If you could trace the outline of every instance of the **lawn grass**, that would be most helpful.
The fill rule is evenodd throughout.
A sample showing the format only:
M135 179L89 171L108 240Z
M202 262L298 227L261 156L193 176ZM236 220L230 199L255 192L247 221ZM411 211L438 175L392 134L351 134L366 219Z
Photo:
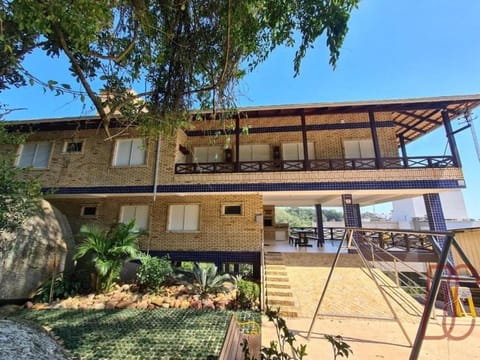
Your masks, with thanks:
M19 317L46 327L52 330L54 334L60 338L64 346L75 358L84 359L160 359L164 360L183 359L218 359L231 318L235 317L239 322L244 333L258 333L261 317L259 313L247 311L235 312L228 311L167 309L149 310L130 309L120 310L59 310L23 310L17 313Z

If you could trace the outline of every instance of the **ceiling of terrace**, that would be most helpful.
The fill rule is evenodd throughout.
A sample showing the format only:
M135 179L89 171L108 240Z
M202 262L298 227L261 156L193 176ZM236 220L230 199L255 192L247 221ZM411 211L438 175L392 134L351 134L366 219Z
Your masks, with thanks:
M442 111L446 109L449 119L452 120L461 117L467 112L471 111L480 105L480 95L469 95L465 96L458 96L412 99L335 103L278 106L240 109L241 112L246 114L250 119L255 118L269 117L323 115L334 114L381 112L388 112L392 114L392 120L395 124L397 137L403 136L405 144L435 129L443 124Z
M304 191L300 192L262 192L264 205L287 206L312 206L316 204L321 204L325 207L342 207L341 196L345 191L340 191L336 192L332 191L325 192L319 191ZM377 190L376 191L356 190L349 191L353 199L353 203L360 204L360 206L366 206L379 204L421 196L429 191L425 189L397 190ZM435 189L435 192L439 193L439 189Z

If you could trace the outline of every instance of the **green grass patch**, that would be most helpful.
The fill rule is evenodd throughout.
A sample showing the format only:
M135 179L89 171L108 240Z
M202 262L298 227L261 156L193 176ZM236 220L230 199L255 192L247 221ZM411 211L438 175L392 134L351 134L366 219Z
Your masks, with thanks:
M181 359L218 359L230 321L233 315L240 323L242 331L250 334L259 332L261 317L259 313L246 311L234 312L223 311L167 309L149 310L128 309L126 310L43 310L35 311L23 310L17 313L19 317L49 328L61 339L65 348L74 356L81 359L156 359L166 360Z

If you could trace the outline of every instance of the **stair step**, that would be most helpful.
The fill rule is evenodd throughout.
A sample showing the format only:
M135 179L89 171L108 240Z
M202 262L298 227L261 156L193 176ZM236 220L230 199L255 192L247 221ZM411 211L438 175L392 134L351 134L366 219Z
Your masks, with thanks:
M274 291L267 290L267 296L271 296L286 297L293 297L293 293L290 292Z
M289 284L285 284L271 283L266 283L266 288L269 289L289 289L291 288Z
M290 318L294 318L298 317L298 313L296 311L292 310L284 310L280 309L279 315L282 317Z
M288 276L287 272L285 271L271 271L267 270L266 273L267 276L272 275L284 276Z
M287 282L289 281L288 277L272 277L268 276L266 279L267 282Z
M290 306L294 307L295 305L295 304L293 300L289 300L276 298L268 297L267 295L267 304L270 306Z

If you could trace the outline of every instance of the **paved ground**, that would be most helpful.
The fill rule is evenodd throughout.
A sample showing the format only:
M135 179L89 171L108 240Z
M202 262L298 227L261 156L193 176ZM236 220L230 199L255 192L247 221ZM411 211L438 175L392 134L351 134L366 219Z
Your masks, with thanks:
M342 254L319 312L320 316L316 319L310 339L306 339L307 334L329 271L333 256L324 250L312 249L313 252L298 249L293 251L282 253L298 317L287 319L287 324L291 330L297 333L298 342L307 344L308 359L332 359L330 344L323 339L323 334L341 335L351 345L353 352L352 359L408 359L412 348L386 302L366 269L361 267L361 262L357 255ZM437 319L430 322L427 332L428 339L424 341L419 358L428 360L445 359L480 359L480 321L473 319L444 319L439 311ZM391 281L380 273L375 273L375 277L385 291L397 316L411 341L414 341L423 309L408 295L395 287ZM262 327L262 344L267 344L276 336L273 327L264 319ZM270 246L265 251L279 251L278 247ZM442 328L442 321L446 322Z

